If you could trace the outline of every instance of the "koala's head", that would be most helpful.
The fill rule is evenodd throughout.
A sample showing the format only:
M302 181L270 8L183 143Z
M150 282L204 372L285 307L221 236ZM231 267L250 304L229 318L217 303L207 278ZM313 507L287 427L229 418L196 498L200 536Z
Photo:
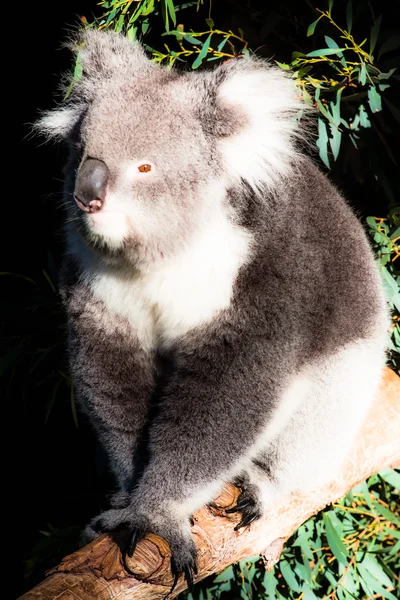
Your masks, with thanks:
M182 73L159 66L149 60L140 45L118 34L90 30L82 34L78 44L78 59L82 65L82 76L64 105L44 115L37 127L49 137L66 141L70 149L70 158L66 173L66 197L70 222L89 247L96 249L105 257L137 264L151 262L172 254L187 244L199 230L224 212L235 220L234 208L229 205L227 190L246 181L254 189L273 186L280 177L287 173L297 156L294 142L298 129L295 117L302 104L292 81L278 69L256 59L238 59L229 61L210 72Z

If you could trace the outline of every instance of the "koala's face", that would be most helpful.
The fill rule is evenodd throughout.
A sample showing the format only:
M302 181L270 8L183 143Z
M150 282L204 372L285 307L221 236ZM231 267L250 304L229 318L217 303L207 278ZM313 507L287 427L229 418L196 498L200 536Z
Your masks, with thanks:
M156 73L149 94L148 83L122 82L118 79L104 82L97 90L77 129L75 142L77 171L71 179L69 193L71 208L87 243L109 253L118 254L122 253L134 262L141 260L150 261L169 254L185 244L201 225L210 218L216 203L212 203L212 188L218 178L217 162L211 141L207 139L192 103L183 97L185 90L181 81L174 76L166 77L159 83Z
M66 194L69 222L88 245L110 259L143 266L184 249L196 233L220 216L222 210L234 220L234 208L227 205L227 190L244 180L252 186L270 185L282 174L294 154L291 139L296 127L288 120L299 107L292 85L278 70L253 60L231 61L212 72L180 74L158 66L148 60L140 46L129 41L121 35L89 31L84 34L80 59L83 65L83 74L66 106L50 113L41 120L38 127L49 135L66 139L72 152L66 172Z

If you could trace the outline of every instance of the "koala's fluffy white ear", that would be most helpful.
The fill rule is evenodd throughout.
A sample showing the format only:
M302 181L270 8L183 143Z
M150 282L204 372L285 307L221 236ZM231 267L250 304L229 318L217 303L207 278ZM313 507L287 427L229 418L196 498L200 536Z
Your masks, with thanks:
M84 109L82 105L70 105L45 112L39 120L35 124L34 129L49 139L53 139L60 140L65 139L72 130L80 118Z
M72 44L72 48L77 51L78 57L82 64L83 70L83 78L103 79L115 75L122 74L125 72L135 76L148 70L155 66L147 57L141 45L137 42L131 41L127 37L120 33L109 31L100 31L92 29L88 29L81 32L78 41Z
M271 186L286 173L300 156L296 141L302 134L297 118L299 111L307 108L303 101L294 81L278 68L260 60L243 58L230 61L214 71L215 83L214 97L218 110L214 113L220 122L215 128L218 138L218 145L229 175L235 179L243 179L254 188ZM218 130L224 130L221 121L225 122L225 132L218 136Z

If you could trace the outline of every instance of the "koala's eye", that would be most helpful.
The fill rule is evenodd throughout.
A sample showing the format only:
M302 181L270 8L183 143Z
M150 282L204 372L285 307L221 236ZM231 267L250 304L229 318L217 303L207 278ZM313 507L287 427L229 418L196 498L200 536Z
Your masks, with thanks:
M139 172L143 173L147 173L147 172L151 171L152 167L150 164L141 164L138 168Z

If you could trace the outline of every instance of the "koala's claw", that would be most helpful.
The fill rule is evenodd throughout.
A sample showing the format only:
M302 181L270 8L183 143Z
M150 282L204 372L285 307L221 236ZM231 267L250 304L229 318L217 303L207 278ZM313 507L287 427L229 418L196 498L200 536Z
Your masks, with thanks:
M132 558L134 552L139 541L141 541L144 537L146 533L146 531L142 528L135 528L132 532L129 537L129 541L125 550L125 554L130 558Z
M262 516L262 512L256 489L253 489L252 486L249 486L239 495L237 503L235 506L225 511L228 514L232 514L236 512L242 512L242 520L235 526L234 530L237 531L241 528L249 525L254 521L258 519Z
M194 579L198 572L195 554L192 554L190 558L187 559L185 563L183 563L173 555L171 559L171 570L174 577L174 583L171 592L175 587L180 575L184 575L184 577L188 586L188 590L191 592L193 589L194 583Z
M261 514L257 513L249 514L243 517L241 521L235 526L234 530L237 531L241 528L249 525L254 521L260 518Z
M243 500L239 502L232 508L226 510L225 513L230 514L241 511L243 512L246 508L250 506L254 506L255 502L253 499L246 499L248 500L243 499Z

